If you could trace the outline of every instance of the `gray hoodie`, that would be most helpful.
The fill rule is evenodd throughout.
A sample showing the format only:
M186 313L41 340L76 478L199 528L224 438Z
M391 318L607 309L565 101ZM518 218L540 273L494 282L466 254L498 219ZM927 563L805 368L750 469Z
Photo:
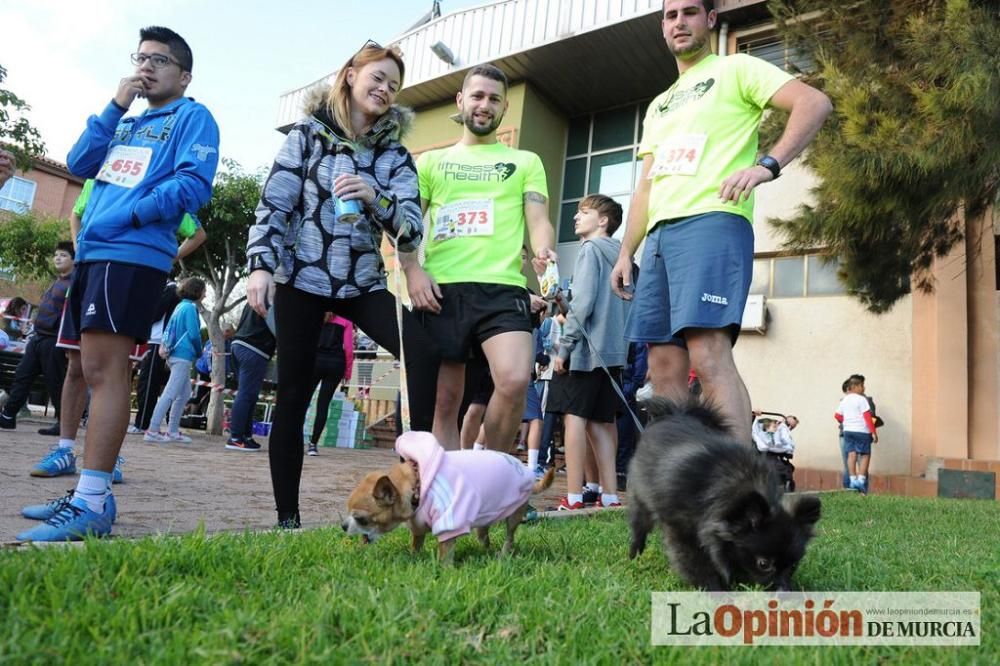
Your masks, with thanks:
M627 343L624 338L624 327L630 304L614 295L611 289L610 274L622 247L619 241L608 236L582 242L576 262L572 286L572 299L560 343L559 356L565 360L569 359L569 369L573 371L589 371L600 367L600 363L579 329L583 326L607 367L624 367L627 359Z

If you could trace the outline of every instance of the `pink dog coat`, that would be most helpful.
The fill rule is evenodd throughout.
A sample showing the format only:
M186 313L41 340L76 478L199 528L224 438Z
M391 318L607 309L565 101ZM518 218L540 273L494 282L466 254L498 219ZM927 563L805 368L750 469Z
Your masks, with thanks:
M512 456L493 451L445 451L429 432L407 432L397 439L395 450L400 456L417 464L420 477L420 494L416 520L429 528L439 540L446 540L466 534L474 527L483 527L509 516L527 501L531 494L535 481L533 476L521 462Z

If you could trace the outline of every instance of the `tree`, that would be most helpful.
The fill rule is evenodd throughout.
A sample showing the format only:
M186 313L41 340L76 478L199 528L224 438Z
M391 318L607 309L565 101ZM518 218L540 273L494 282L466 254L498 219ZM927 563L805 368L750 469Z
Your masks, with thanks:
M4 269L13 272L19 280L42 280L56 277L51 259L57 242L70 239L68 222L64 219L27 212L23 213L5 215L0 225L0 264Z
M30 169L32 165L32 157L39 157L45 154L45 145L38 130L31 125L21 114L30 110L30 106L10 90L0 87L0 143L9 148L14 155L17 167L23 171ZM0 85L7 78L7 70L0 64Z
M256 207L260 198L263 174L246 174L234 160L222 159L226 170L217 176L211 200L196 214L208 234L203 246L183 262L184 271L204 278L210 290L211 307L201 306L202 314L206 322L213 349L220 351L225 349L222 328L223 317L245 301L245 295L233 296L237 286L246 276L246 240L249 227L254 223ZM212 390L207 413L208 433L222 434L223 401L221 392ZM225 385L225 356L215 354L212 364L211 381L218 385Z
M842 3L829 0L769 0L769 7L787 44L818 66L807 78L830 96L835 110L805 156L805 163L820 179L814 190L815 205L801 205L794 219L771 221L794 249L826 247L841 261L840 276L848 290L873 312L885 312L914 287L926 292L933 289L932 263L965 237L965 220L983 215L996 199L1000 177L1000 19L994 0L863 0ZM772 117L767 126L772 129L785 118ZM801 20L811 12L821 12L817 20Z

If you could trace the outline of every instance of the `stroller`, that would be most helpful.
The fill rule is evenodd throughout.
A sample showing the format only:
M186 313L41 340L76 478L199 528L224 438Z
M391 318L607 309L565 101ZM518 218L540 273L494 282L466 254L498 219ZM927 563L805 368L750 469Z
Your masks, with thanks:
M765 455L773 468L783 489L787 492L793 492L795 488L794 474L795 468L791 461L794 454L794 442L785 421L785 415L774 412L760 412L755 415L752 427L752 437L758 451Z

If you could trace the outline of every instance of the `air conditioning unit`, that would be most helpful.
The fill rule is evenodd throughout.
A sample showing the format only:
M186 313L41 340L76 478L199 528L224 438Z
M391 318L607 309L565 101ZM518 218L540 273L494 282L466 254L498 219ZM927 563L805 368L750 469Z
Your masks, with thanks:
M741 331L746 332L752 332L760 334L765 334L767 327L767 317L766 296L759 294L752 294L748 296L746 305L742 316L741 327Z

